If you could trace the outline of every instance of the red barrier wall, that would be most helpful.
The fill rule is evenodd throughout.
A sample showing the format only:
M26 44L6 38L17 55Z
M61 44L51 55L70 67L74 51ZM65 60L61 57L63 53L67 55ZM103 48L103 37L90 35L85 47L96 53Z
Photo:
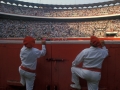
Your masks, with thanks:
M88 40L82 41L47 41L46 48L47 48L47 52L46 56L42 57L43 58L38 59L37 72L34 88L34 90L72 90L70 89L71 77L71 64L74 59L78 53L82 50L87 47L89 47L89 42ZM22 46L22 41L20 40L0 40L0 84L0 90L25 90L19 83L20 78L18 70L18 68L20 64L20 60L19 56L20 50ZM120 64L119 66L120 60L119 61L120 55L119 56L120 51L120 41L110 40L106 40L105 42L107 47L109 50L109 55L105 60L103 63L102 74L101 80L99 85L100 87L100 89L98 90L120 90L120 74L119 72L120 68ZM80 79L82 90L87 90L87 85L85 80ZM34 47L41 49L41 43L38 41L36 41L36 46Z

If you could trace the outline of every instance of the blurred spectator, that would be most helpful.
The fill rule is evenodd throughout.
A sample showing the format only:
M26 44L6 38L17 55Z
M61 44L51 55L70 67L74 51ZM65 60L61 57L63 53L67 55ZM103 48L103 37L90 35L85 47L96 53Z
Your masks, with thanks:
M119 14L120 12L120 5L116 5L104 7L94 8L78 9L48 9L32 8L19 6L11 5L0 3L0 12L10 13L15 14L25 15L34 16L49 17L77 17L92 16L99 16L104 15Z
M44 37L48 39L57 37L61 38L74 37L91 37L89 36L94 35L98 37L105 37L105 32L109 32L107 31L112 30L114 33L114 31L119 32L120 28L120 19L110 20L103 20L95 21L75 22L52 22L46 21L48 22L38 21L30 21L14 20L4 19L0 19L0 38L24 38L26 36L31 36L37 39L38 40L40 40L42 36L44 39ZM119 35L120 34L116 35L119 36Z

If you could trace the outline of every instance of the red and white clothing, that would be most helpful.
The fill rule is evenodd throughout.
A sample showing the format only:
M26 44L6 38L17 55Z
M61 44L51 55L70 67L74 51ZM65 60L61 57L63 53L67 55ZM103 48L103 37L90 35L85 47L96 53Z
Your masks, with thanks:
M36 48L32 48L30 49L24 46L22 48L20 54L21 61L21 65L33 70L37 69L36 68L37 63L37 59L45 55L46 54L46 50L45 45L42 45L42 50L40 50Z
M88 88L88 90L98 90L98 87L101 76L101 72L97 71L99 72L96 71L88 70L90 68L99 69L101 69L103 61L108 55L108 48L107 50L105 46L101 48L97 47L90 46L92 47L88 48L85 49L80 52L72 63L72 69L71 67L72 77L72 82L73 82L77 85L79 85L79 77L83 78L83 79L87 80ZM84 68L82 68L76 67L76 66L80 64L82 61L83 65L82 67ZM85 68L89 68L87 69L83 69Z
M21 81L20 81L22 85L25 85L26 83L26 90L33 90L33 87L36 74L31 72L26 71L22 69L21 68L21 67L22 66L31 70L36 70L37 60L39 58L45 55L46 54L46 50L45 45L42 45L42 50L40 50L36 48L32 47L33 48L28 48L25 46L23 46L20 52L21 64L20 68L19 66L19 72L21 77Z

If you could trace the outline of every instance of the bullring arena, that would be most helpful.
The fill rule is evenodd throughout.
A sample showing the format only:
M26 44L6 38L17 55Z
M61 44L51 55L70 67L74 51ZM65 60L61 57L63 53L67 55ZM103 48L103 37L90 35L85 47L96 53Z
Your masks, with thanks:
M42 39L46 40L47 55L39 59L38 58L38 63L36 73L36 78L34 86L34 90L73 90L70 88L71 78L71 72L70 70L72 62L78 53L85 48L89 47L90 37L91 35L97 36L100 40L104 40L107 47L109 51L109 56L104 60L102 68L102 76L99 85L99 90L120 90L120 61L119 62L120 54L120 1L118 0L89 4L64 5L40 4L32 3L13 0L0 0L0 62L0 90L25 90L25 88L19 84L20 78L18 68L20 64L20 60L19 56L20 50L22 46L23 38L26 36L32 36L36 41L35 47L41 49L41 41ZM85 80L80 78L82 90L87 90L87 84Z

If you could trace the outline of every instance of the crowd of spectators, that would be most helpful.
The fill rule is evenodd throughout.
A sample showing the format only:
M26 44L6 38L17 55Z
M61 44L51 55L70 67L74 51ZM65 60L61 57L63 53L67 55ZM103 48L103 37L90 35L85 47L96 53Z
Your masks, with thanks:
M96 16L107 15L116 14L120 14L120 5L109 6L105 7L90 8L80 9L49 9L35 8L25 7L12 5L0 3L0 12L10 13L14 14L25 15L35 16L48 17L79 17L92 16Z
M120 35L120 19L108 20L91 21L87 21L81 22L80 21L76 22L58 22L42 21L30 21L16 20L4 19L0 19L0 38L23 38L28 35L33 37L37 39L40 39L42 37L50 38L59 37L65 38L72 37L91 37L89 36L94 35L98 37L106 37L106 32L114 32L114 31L118 33L116 37L119 37Z

